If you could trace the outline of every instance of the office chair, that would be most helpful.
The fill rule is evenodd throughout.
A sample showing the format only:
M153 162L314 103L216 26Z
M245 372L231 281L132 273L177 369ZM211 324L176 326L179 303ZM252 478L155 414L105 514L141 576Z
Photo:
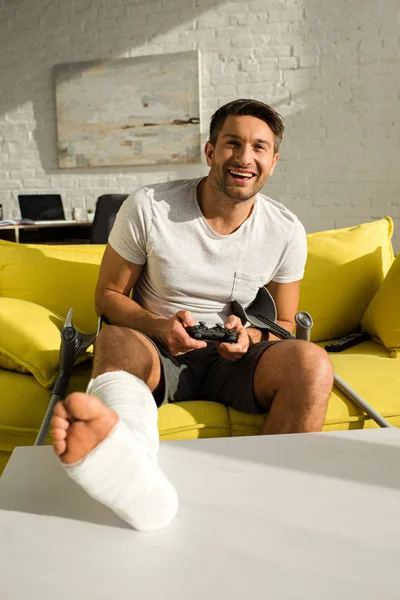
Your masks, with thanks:
M96 202L95 213L90 235L90 244L106 244L111 230L113 226L117 213L123 202L128 196L128 194L118 194L105 194L99 197Z

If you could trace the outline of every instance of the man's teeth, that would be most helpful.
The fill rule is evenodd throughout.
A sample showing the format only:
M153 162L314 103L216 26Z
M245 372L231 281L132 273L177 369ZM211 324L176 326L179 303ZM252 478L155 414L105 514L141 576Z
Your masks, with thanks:
M254 175L251 173L246 173L234 171L231 170L230 173L233 175L244 177L250 178Z

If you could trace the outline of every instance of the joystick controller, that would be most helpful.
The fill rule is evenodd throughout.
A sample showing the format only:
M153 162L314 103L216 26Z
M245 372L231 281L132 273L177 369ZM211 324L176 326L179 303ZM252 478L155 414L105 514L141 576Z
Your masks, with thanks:
M218 324L213 327L208 327L205 322L200 321L198 325L193 326L189 326L185 329L189 336L197 340L206 341L214 341L232 343L236 343L239 335L238 331L234 329L228 329Z

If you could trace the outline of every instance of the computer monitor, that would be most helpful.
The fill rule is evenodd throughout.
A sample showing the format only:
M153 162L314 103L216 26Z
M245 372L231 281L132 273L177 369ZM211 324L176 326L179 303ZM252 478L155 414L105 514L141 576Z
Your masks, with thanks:
M18 196L19 205L22 219L29 219L35 221L54 221L65 220L65 216L60 194L23 194Z

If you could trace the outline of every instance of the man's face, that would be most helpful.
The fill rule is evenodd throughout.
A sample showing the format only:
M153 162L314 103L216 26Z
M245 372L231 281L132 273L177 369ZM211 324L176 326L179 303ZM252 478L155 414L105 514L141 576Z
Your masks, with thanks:
M211 168L208 177L211 184L232 200L239 202L251 199L258 193L272 173L278 160L278 154L274 154L274 136L272 130L264 121L252 116L228 116L218 136L215 147L208 141L206 145L205 152L208 166Z

